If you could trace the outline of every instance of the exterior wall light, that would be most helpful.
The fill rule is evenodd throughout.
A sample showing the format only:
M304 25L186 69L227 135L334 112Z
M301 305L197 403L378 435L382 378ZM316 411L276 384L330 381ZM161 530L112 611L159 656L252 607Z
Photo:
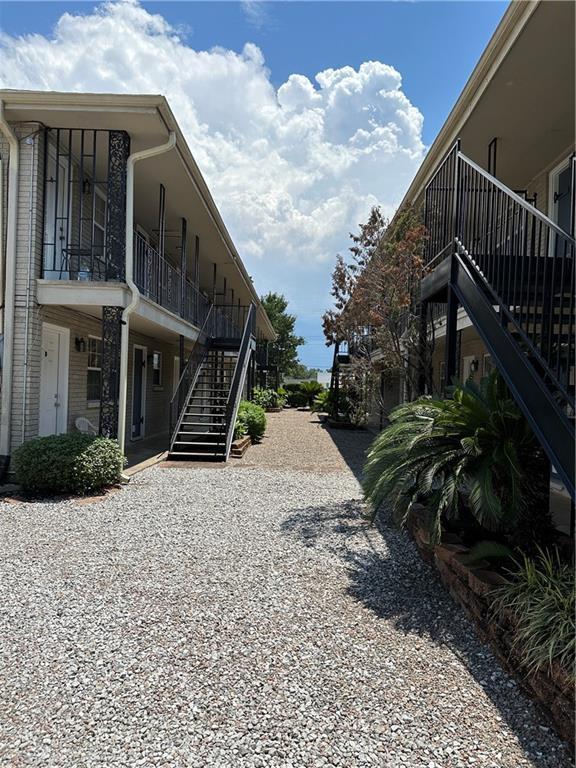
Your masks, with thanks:
M76 337L75 340L75 348L77 352L84 353L86 350L86 343L83 337Z

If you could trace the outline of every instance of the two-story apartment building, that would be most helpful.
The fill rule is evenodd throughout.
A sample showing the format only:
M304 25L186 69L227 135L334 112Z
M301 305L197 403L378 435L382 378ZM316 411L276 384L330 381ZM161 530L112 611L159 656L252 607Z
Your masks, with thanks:
M218 390L220 435L224 434L238 397L255 366L256 339L273 340L274 331L184 137L164 97L9 91L0 92L1 255L0 272L2 363L0 454L5 468L14 449L27 439L79 429L117 437L122 447L151 436L165 436L172 446L193 386L205 385L189 434L214 433L214 376L227 380ZM190 446L207 440L202 436L188 439ZM244 357L240 360L240 345L244 336Z
M434 391L441 391L453 378L478 380L496 365L550 457L557 483L574 495L574 343L575 321L574 291L575 127L575 4L536 0L512 2L403 198L400 210L409 206L421 211L426 228L425 275L416 296L422 320L421 338L434 346L430 361ZM384 423L387 411L405 397L403 382L383 377L381 391L374 397L370 421L376 428ZM375 367L382 353L375 349L371 357ZM422 375L422 387L431 377Z

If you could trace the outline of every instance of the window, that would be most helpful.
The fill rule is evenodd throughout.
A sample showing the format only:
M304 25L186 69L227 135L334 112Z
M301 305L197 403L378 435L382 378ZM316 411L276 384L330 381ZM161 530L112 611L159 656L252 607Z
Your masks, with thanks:
M87 400L89 405L95 405L100 403L101 377L102 347L102 341L99 337L88 336L87 379Z
M162 386L162 353L157 351L153 351L152 363L153 373L152 380L153 386Z

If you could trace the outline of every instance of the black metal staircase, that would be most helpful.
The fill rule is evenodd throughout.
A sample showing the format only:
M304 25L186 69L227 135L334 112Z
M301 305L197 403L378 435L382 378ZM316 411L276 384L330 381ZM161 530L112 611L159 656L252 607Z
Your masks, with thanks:
M225 461L229 456L238 407L246 379L250 358L254 348L255 306L251 304L244 316L243 329L228 322L224 325L218 318L218 307L211 308L199 338L190 355L171 403L170 445L169 458L193 461Z
M429 235L426 257L427 271L422 281L421 298L424 303L447 302L446 377L448 381L456 374L456 326L458 305L464 308L566 487L574 499L574 396L575 374L574 349L575 312L574 294L575 240L532 205L463 155L456 143L426 188L426 225Z

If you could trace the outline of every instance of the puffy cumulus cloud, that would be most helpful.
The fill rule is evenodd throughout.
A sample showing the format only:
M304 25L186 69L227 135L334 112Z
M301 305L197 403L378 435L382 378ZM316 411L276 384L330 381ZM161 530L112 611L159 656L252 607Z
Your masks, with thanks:
M165 93L239 248L253 274L264 276L265 287L272 287L274 270L289 262L297 284L301 284L303 270L311 269L326 286L329 267L336 251L347 247L347 233L365 218L371 205L379 202L387 214L392 213L423 155L422 116L403 93L400 72L379 61L364 62L357 70L349 66L317 73L314 82L300 74L292 74L277 90L273 85L260 48L248 42L240 52L218 48L197 51L160 15L149 12L134 0L106 3L86 14L64 13L48 38L37 34L18 37L1 36L0 81L3 87L98 92ZM248 2L249 12L257 13L258 5ZM290 286L278 286L291 295Z

